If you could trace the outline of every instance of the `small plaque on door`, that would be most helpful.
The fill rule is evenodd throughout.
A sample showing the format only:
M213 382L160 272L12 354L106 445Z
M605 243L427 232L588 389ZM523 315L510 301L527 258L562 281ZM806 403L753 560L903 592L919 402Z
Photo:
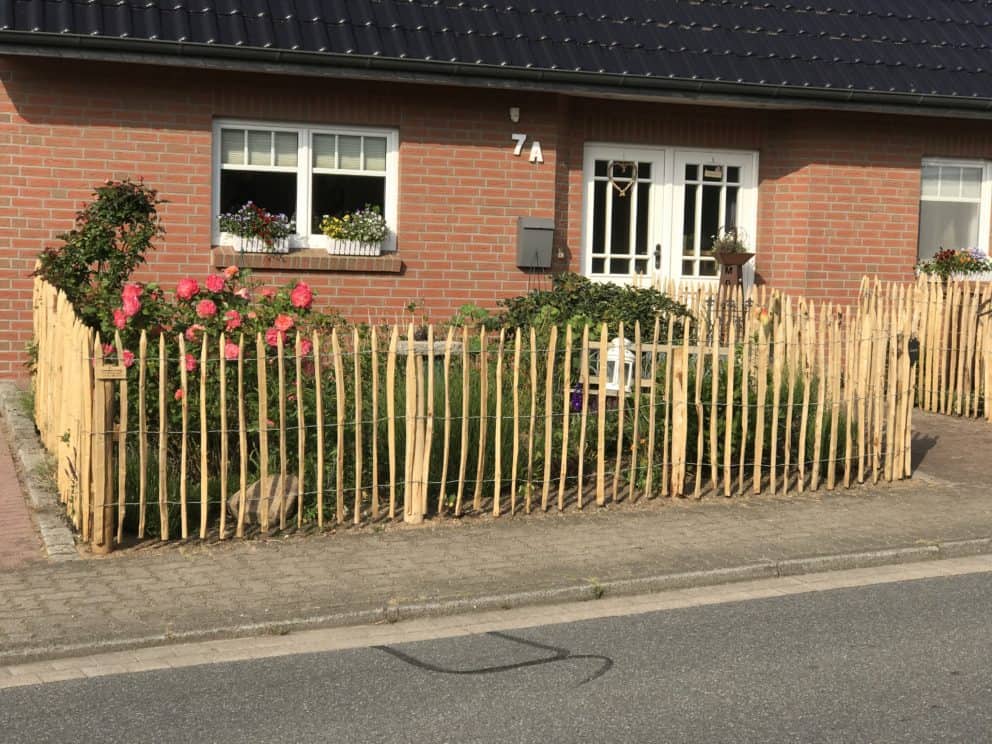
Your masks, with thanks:
M723 166L716 165L718 166L704 166L703 171L703 179L713 179L722 180L723 176Z

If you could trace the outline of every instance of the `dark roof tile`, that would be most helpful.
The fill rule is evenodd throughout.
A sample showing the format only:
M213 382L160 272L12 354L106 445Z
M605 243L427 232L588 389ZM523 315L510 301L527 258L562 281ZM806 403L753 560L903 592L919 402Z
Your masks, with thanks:
M0 44L8 31L39 35L35 43L44 45L49 35L79 35L94 38L148 40L167 46L179 42L249 49L256 48L517 68L580 71L588 74L746 83L751 86L844 89L992 99L992 3L982 0L901 0L896 4L859 0L633 0L415 0L0 0Z

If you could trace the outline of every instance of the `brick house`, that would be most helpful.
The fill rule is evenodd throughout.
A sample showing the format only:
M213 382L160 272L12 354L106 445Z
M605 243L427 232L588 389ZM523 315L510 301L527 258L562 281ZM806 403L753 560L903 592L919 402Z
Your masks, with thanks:
M161 213L168 232L143 274L167 282L238 262L274 283L305 275L323 301L355 319L395 320L410 301L422 301L432 320L444 321L464 302L489 304L545 283L549 272L568 269L615 282L637 275L711 280L716 270L707 241L720 226L741 226L755 245L754 277L779 288L818 298L849 301L863 273L908 280L915 261L942 246L988 249L992 174L992 73L988 68L992 16L981 4L952 0L892 4L893 11L862 1L635 0L507 3L478 0L258 0L205 2L125 0L0 0L0 277L7 301L0 314L0 377L19 376L30 331L30 274L36 254L67 226L95 183L111 177L142 177L170 201ZM216 215L248 198L296 216L298 233L287 256L236 254L218 228ZM321 214L346 211L368 202L382 206L391 232L382 256L332 257L316 227ZM554 225L550 268L518 256L518 218L538 218Z

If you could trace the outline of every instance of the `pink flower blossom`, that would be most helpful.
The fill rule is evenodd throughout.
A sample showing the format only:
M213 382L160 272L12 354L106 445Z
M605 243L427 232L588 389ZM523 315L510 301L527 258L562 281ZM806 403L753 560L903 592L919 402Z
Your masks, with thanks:
M272 347L277 347L280 337L285 344L286 333L274 327L270 327L265 334L265 340L268 345Z
M174 400L179 401L181 401L183 397L183 392L181 388L177 388L174 393Z
M205 326L198 324L194 324L187 328L184 334L185 339L190 342L195 342L199 340L199 334L205 330Z
M281 313L278 314L273 322L273 327L274 327L283 332L290 330L295 325L292 317L286 314Z
M233 279L239 275L240 271L239 267L234 265L230 265L224 269L224 276L229 280Z
M179 299L188 301L199 292L199 285L195 280L187 278L179 281L176 290L176 294Z
M113 324L117 329L122 329L126 326L127 320L127 315L123 309L115 309L113 312Z
M138 296L124 296L122 302L124 314L128 317L132 317L139 312L141 308L141 304L137 297Z
M212 274L207 277L205 282L208 291L216 293L221 292L224 288L226 281L225 276L218 274Z
M188 372L196 372L198 365L196 358L193 354L187 353L185 356L185 367Z
M259 290L259 294L265 299L270 299L274 297L276 293L276 290L270 287L264 287Z
M227 342L224 349L225 359L229 361L234 361L238 359L239 355L239 345L231 342Z
M126 368L130 368L135 362L135 357L134 353L129 350L125 349L122 353L122 363Z
M247 301L250 300L250 294L249 289L245 287L242 287L235 291L235 295L240 298Z
M257 314L253 311L249 311L247 314L247 318L253 320L257 318Z
M290 299L293 306L302 309L308 309L312 306L313 296L312 292L307 284L299 281L290 294Z
M112 354L114 349L113 344L105 343L101 345L102 351L105 356Z
M231 309L224 314L224 318L226 322L225 331L230 332L242 326L242 319L240 314L237 310Z
M301 339L300 344L300 352L301 356L307 356L311 353L312 349L312 344L309 340L305 339Z
M211 300L205 299L198 302L196 306L196 312L199 317L204 318L209 318L215 316L217 312L217 305Z
M135 298L140 297L143 291L143 287L139 284L135 283L127 283L123 286L122 293L122 299Z

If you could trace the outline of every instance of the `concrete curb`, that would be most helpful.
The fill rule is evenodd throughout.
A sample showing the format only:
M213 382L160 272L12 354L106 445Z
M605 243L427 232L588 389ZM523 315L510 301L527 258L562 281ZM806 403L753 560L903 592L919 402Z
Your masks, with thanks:
M52 458L42 447L34 424L25 408L23 400L24 392L12 382L0 380L0 411L7 434L12 456L48 556L52 561L79 560L80 556L75 546L74 535L64 521L64 512L48 473L52 472L55 466Z
M169 632L128 639L116 639L58 646L29 648L11 651L0 651L0 667L9 665L164 645L264 635L281 635L300 630L351 626L471 613L475 612L600 599L604 596L627 596L764 579L973 556L992 553L992 537L979 539L940 542L919 546L844 554L813 556L795 559L762 561L740 566L600 582L592 577L582 584L544 590L488 595L472 598L416 603L390 603L382 607L280 621L222 626L173 633Z

